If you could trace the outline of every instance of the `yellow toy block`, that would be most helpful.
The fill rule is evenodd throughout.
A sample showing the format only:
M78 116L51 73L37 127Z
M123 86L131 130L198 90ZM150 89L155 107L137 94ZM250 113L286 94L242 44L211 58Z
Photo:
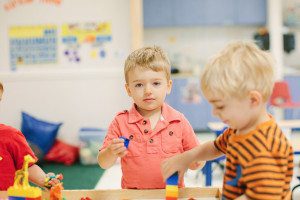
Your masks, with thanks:
M166 192L166 196L169 197L178 197L178 193L174 192Z
M166 185L166 191L177 191L178 193L178 186L176 185L177 186L173 185Z
M178 186L170 185L166 185L166 197L178 197L179 189L178 191Z

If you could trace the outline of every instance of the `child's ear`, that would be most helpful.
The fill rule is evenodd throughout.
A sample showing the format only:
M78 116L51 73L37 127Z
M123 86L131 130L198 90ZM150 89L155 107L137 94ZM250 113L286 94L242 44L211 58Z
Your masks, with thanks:
M250 97L250 101L251 105L256 106L262 103L262 97L261 93L255 90L251 91L250 91L249 95Z
M167 94L170 94L172 87L172 80L169 80L167 84Z
M126 82L125 84L125 88L128 95L129 96L131 97L131 92L128 84Z

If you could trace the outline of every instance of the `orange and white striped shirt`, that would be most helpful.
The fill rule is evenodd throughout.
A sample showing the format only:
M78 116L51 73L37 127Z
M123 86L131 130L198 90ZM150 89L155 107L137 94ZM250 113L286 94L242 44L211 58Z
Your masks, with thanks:
M290 192L290 184L293 174L293 150L289 142L282 131L272 117L270 120L257 126L257 129L245 134L237 135L234 130L229 128L214 141L215 147L226 155L226 166L223 184L223 199L234 199L244 194L251 199L267 200L284 199Z

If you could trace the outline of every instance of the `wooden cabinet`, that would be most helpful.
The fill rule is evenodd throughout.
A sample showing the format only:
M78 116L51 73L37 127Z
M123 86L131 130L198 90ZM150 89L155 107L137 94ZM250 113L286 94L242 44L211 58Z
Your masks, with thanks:
M266 0L190 0L144 0L143 2L144 24L145 28L154 27L171 27L194 26L221 25L265 25L266 21Z

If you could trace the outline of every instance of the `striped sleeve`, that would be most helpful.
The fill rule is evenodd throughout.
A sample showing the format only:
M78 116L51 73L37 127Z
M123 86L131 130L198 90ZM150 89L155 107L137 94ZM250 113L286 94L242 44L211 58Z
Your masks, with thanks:
M227 129L215 139L214 144L217 149L223 153L226 154L227 145L229 137L231 133L231 129Z

